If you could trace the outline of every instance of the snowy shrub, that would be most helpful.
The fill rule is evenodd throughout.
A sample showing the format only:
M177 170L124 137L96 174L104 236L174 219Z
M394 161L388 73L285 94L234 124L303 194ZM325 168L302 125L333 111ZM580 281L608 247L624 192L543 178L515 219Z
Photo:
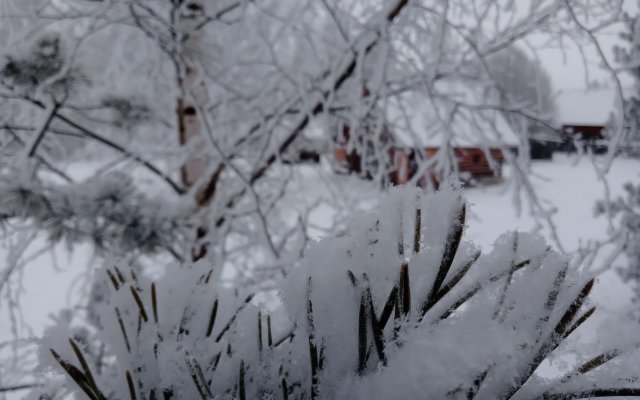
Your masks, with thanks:
M636 185L627 183L623 186L627 196L618 198L614 201L607 203L601 201L596 204L596 214L603 214L609 211L613 216L620 215L619 228L613 236L618 239L622 249L626 255L628 260L628 266L617 269L624 280L633 284L636 295L636 300L640 300L640 184Z
M508 233L497 239L493 251L484 255L471 244L462 240L466 208L457 191L448 189L429 196L410 189L394 190L383 201L377 213L357 217L348 234L311 245L300 264L280 284L281 304L256 305L253 295L222 287L216 271L203 263L171 269L159 280L151 280L115 267L101 272L112 293L100 311L100 330L79 335L67 326L52 327L42 344L42 364L66 373L70 390L92 399L561 399L640 394L632 354L636 343L630 336L615 342L606 337L588 346L567 339L595 312L587 298L595 281L570 269L566 258L551 250L542 239L529 234ZM546 360L560 360L554 378L543 379L536 371Z

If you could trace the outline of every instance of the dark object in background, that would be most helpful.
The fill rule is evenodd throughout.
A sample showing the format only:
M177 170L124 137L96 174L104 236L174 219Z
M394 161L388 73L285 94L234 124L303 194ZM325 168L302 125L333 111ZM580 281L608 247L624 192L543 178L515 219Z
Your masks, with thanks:
M288 155L287 157L283 157L282 162L285 164L296 164L301 163L318 164L320 161L320 156L319 152L312 150L300 150L292 155Z
M595 154L604 154L609 150L603 133L606 127L597 125L563 125L563 140L559 150L565 152L576 152L579 148L583 151L589 151Z
M326 150L327 144L325 138L311 138L304 136L298 138L286 152L282 156L282 162L285 164L299 164L303 163L312 164L316 164L320 163L321 154L327 151Z
M553 143L535 140L529 140L530 152L530 158L534 160L550 160L558 144Z
M531 134L529 137L529 142L530 158L533 160L551 160L554 152L560 149L563 143L563 138L560 134L551 132L540 132L542 133Z

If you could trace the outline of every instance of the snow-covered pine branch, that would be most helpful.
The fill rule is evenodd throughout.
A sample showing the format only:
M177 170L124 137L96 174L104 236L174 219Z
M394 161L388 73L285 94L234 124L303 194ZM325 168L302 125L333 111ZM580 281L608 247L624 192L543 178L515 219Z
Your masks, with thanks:
M536 120L537 115L520 98L500 95L500 81L494 80L484 64L497 54L515 47L532 55L538 50L529 38L543 37L544 47L559 45L581 33L595 34L617 18L621 0L590 1L587 8L580 1L544 0L525 7L511 0L397 0L385 2L365 0L233 0L216 2L139 0L85 1L50 0L0 0L3 62L0 80L0 170L4 216L34 222L29 227L32 233L46 228L55 240L89 238L100 247L115 253L168 249L184 260L204 253L234 271L236 280L259 284L287 271L317 221L307 224L317 204L330 205L330 222L321 227L330 234L344 227L344 216L362 202L377 202L377 190L396 172L416 170L410 185L431 174L444 183L448 174L461 179L455 148L472 142L486 158L496 149L507 152L523 135L504 123L504 114ZM555 207L536 194L524 151L511 177L515 191L524 193L534 215L556 232L552 217ZM359 152L361 176L373 179L363 191L353 180L343 187L334 173L337 141L348 127L353 135L345 150ZM285 162L310 139L322 139L322 164L312 170ZM153 184L170 186L176 196L149 198L159 188L139 189L138 176L128 159L156 175ZM105 166L127 178L74 183L69 177ZM415 150L414 165L395 166L388 150L393 146ZM95 204L104 185L124 195L116 201ZM311 176L327 185L304 196L292 192L314 186L298 184ZM180 171L187 165L197 165L196 179L177 183ZM12 266L2 271L8 279L19 276L23 269ZM8 224L7 237L25 225ZM437 153L425 156L424 148L434 144ZM197 208L173 207L177 204L199 203ZM499 162L489 163L493 172L500 170ZM46 112L48 103L56 105L51 115ZM180 135L195 132L187 142ZM71 165L62 154L73 154ZM26 253L26 242L17 248Z
M92 399L159 399L395 399L567 399L621 395L640 396L636 367L629 354L637 355L638 340L621 332L612 332L600 342L587 345L574 339L576 330L595 312L587 299L595 281L569 268L567 258L554 252L538 237L513 231L498 238L492 251L484 254L463 238L466 206L457 190L445 189L429 196L412 189L392 190L376 212L356 217L347 235L312 244L300 264L279 284L282 304L255 304L252 294L228 290L218 284L219 269L204 262L171 269L160 279L154 280L131 273L122 266L102 269L98 279L112 288L109 300L101 307L100 329L82 334L65 324L50 329L42 342L41 363L66 376L67 391ZM571 356L554 379L542 379L538 368L548 360L562 359Z
M50 184L34 179L25 179L19 172L0 176L0 225L9 230L13 220L22 220L46 232L52 242L65 242L70 246L80 241L88 241L96 245L98 249L111 253L134 252L151 253L167 251L178 255L189 232L189 208L176 199L172 202L168 199L156 200L143 193L132 180L130 176L117 172L105 174L84 182L61 185Z

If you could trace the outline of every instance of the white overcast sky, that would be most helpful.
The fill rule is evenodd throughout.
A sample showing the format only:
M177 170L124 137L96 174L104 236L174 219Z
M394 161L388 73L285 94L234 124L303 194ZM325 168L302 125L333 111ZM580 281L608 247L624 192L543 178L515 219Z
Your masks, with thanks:
M545 49L538 51L538 56L541 62L550 75L555 89L562 90L585 88L588 82L599 81L597 82L612 84L610 75L601 64L600 60L593 46L583 46L581 50L573 43L566 46L563 50L555 49ZM613 58L613 48L615 44L624 45L616 36L611 35L603 36L601 35L599 39L602 48L613 67L617 67ZM623 85L627 86L631 84L630 79L623 79ZM581 53L585 53L586 57L583 57Z
M587 81L591 82L596 81L613 85L611 76L602 66L594 46L579 46L574 43L567 42L563 50L555 49L543 49L538 51L538 56L541 62L550 75L554 85L554 89L558 91L583 88L587 87ZM614 61L613 50L615 45L624 47L628 45L617 36L623 27L619 25L611 27L598 35L599 42L613 68L619 67ZM638 9L639 0L625 0L624 5L625 10L633 15ZM622 75L622 82L624 86L631 86L632 82L628 76ZM586 66L581 52L585 54L588 61Z

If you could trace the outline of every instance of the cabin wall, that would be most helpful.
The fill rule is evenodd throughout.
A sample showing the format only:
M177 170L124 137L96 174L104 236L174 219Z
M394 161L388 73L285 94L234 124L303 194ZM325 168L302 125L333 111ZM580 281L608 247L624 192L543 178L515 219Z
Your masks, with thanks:
M484 148L454 148L454 154L458 162L457 167L461 176L467 180L489 178L498 178L502 176L502 168L505 158L501 149L492 148L488 150L490 161ZM390 165L388 176L389 182L395 185L401 185L406 183L414 177L419 168L417 157L418 152L422 152L427 159L436 155L438 148L434 147L420 149L393 147L388 150ZM348 173L361 173L361 156L354 151L347 152L345 146L337 146L334 153L336 162ZM430 170L426 172L424 177L417 180L421 186L429 185L438 186L438 179L434 171Z

